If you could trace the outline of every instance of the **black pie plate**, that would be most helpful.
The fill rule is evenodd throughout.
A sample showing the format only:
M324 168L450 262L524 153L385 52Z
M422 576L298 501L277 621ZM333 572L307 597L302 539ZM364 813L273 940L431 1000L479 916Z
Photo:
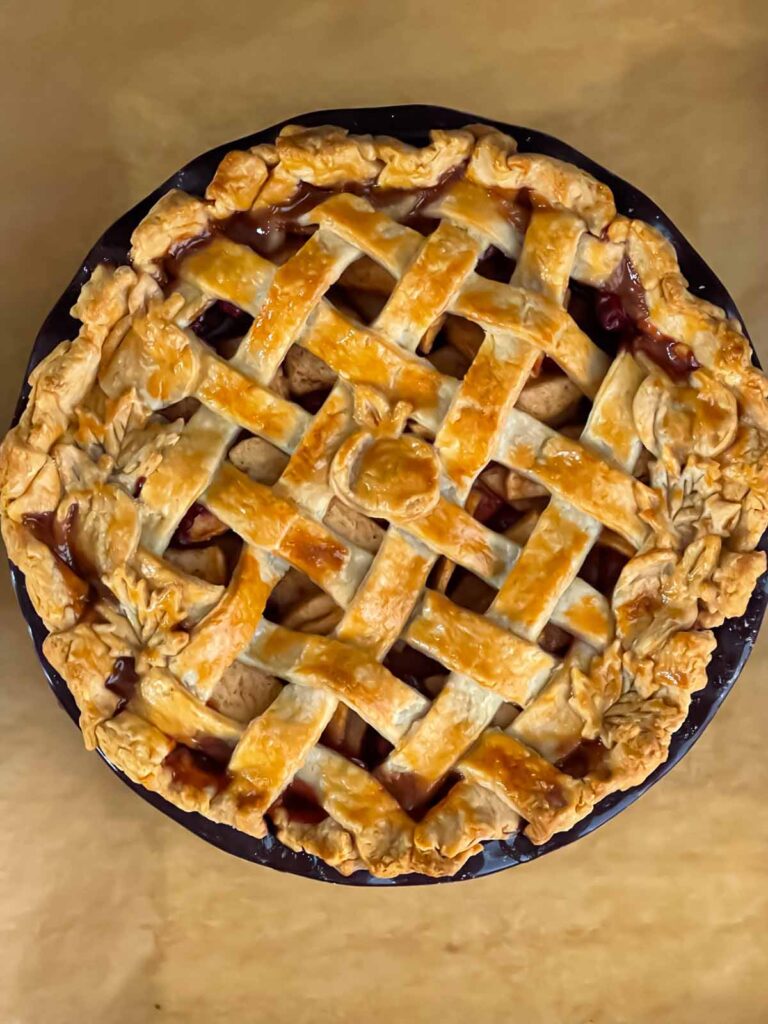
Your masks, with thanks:
M126 263L131 231L161 195L174 186L201 196L217 165L227 151L272 141L285 123L308 125L338 124L355 133L388 134L414 144L425 145L429 128L455 129L477 121L493 125L517 139L519 150L543 153L579 165L612 188L619 211L656 225L675 245L682 271L692 292L725 309L728 315L743 321L725 287L671 221L651 199L570 146L541 132L445 108L422 105L334 110L306 114L213 149L190 162L115 223L97 241L45 321L35 341L25 376L63 339L75 336L79 325L68 313L93 269L101 262ZM271 835L260 841L195 813L182 811L159 796L131 782L115 766L109 765L118 777L146 801L211 844L240 858L306 877L349 885L388 886L457 881L488 875L547 854L580 839L622 811L672 769L695 743L736 681L755 642L768 600L768 573L758 583L743 617L728 621L715 632L719 643L709 666L707 687L694 696L688 719L672 739L668 760L640 785L627 792L610 795L572 829L537 847L520 834L507 841L491 841L452 878L434 879L412 874L389 880L377 879L362 870L346 878L317 858L289 850ZM29 600L23 574L11 564L12 583L51 689L75 724L79 713L66 683L45 659L41 648L47 632ZM17 405L13 423L18 420L29 393L25 384ZM761 541L761 549L768 547L768 532Z

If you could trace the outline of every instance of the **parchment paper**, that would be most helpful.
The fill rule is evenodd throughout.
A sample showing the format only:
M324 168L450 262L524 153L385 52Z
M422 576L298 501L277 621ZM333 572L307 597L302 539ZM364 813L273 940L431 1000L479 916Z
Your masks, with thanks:
M768 1018L768 689L768 639L764 637L736 689L698 746L664 782L603 830L557 854L490 879L456 885L382 892L341 889L253 867L208 847L133 796L81 743L79 735L48 693L4 572L0 574L0 664L2 715L0 766L0 1021L4 1024L195 1022L407 1022L524 1021L528 1024L759 1024ZM551 131L638 185L664 207L729 286L768 362L766 70L768 18L763 0L666 0L515 3L492 0L369 3L359 0L99 3L6 0L0 5L1 231L0 420L7 423L35 330L89 247L105 227L176 168L204 149L302 111L325 107L418 101L440 103Z

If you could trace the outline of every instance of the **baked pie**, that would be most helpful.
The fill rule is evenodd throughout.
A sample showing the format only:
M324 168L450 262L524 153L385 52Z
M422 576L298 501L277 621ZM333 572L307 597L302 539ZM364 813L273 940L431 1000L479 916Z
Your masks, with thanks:
M685 721L693 693L706 685L716 625L743 612L767 558L755 549L768 522L768 388L737 322L687 291L673 247L655 227L617 214L610 188L574 165L516 150L515 140L484 126L433 133L424 149L342 130L291 126L271 144L226 154L202 198L170 189L135 229L127 266L98 265L71 312L82 324L32 371L27 407L1 447L2 534L46 629L45 655L75 695L85 742L132 779L182 808L320 857L343 873L452 875L488 840L523 831L535 845L570 827L607 795L636 785L666 759L671 736Z

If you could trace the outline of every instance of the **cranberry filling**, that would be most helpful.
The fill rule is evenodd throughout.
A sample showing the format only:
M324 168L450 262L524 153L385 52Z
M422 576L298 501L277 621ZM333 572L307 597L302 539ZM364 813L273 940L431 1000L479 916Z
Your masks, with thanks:
M621 572L628 560L627 556L605 545L597 545L590 550L579 573L581 578L603 594L608 595L612 593Z
M138 679L135 667L135 659L131 657L121 657L116 659L110 673L105 682L106 688L119 696L120 700L117 706L116 712L121 711L133 696Z
M552 622L549 622L544 628L538 639L538 644L543 650L555 656L561 657L568 651L574 638L572 634L564 630Z
M198 337L212 347L224 358L230 358L233 353L232 342L243 337L247 332L253 318L248 314L230 303L220 301L215 303L206 310L192 323L191 328Z
M171 247L162 262L162 269L166 284L172 287L177 280L182 262L193 250L204 247L211 239L213 235L219 233L220 229L219 224L211 227L201 235L178 243Z
M424 694L423 683L427 678L445 674L446 670L441 663L407 644L398 643L389 652L383 662L384 667L395 676Z
M404 194L415 195L416 201L405 221L413 226L412 219L426 216L425 209L439 200L456 180L462 177L466 168L466 164L462 163L442 176L434 186L402 192L398 190L378 190L379 203L376 202L377 197L375 193L369 197L375 205L383 205Z
M612 276L606 287L606 292L618 299L622 310L630 320L635 323L645 321L648 316L648 308L642 283L636 269L628 258L624 258ZM614 329L605 324L607 330Z
M365 768L371 770L381 764L394 749L393 745L373 729L368 727L363 737L360 754L360 761Z
M215 537L220 536L228 531L228 527L200 502L194 502L187 511L181 521L175 533L171 543L182 547L205 542Z
M213 761L224 766L228 764L232 754L232 748L224 740L210 736L203 735L195 739L195 744L194 748L197 752L201 753Z
M621 298L617 294L605 293L600 293L597 298L595 308L598 321L605 331L611 332L632 330L632 320L624 308Z
M476 271L482 277L502 283L509 284L515 265L515 261L493 246L489 247L483 254L477 264Z
M617 331L620 335L621 327L606 328L600 309L601 300L606 299L611 311L616 306L624 314L620 298L571 281L569 288L569 296L567 308L569 314L583 332L589 336L599 347L612 356L617 350ZM626 316L626 326L628 334L632 328L631 320ZM611 323L617 322L609 317ZM606 308L603 313L610 312Z
M237 214L229 220L226 226L226 234L235 242L246 245L258 252L265 254L273 252L276 246L276 242L281 243L287 230L299 230L299 219L325 200L335 194L334 190L321 188L302 182L293 197L285 204L269 206L245 213Z
M630 342L629 347L633 354L644 353L673 379L683 381L700 366L693 353L688 347L669 338L664 336L655 337L650 334L636 334Z
M489 488L479 482L475 484L474 491L479 497L472 513L473 518L490 529L498 533L503 533L514 525L520 517L520 512L515 509L503 498Z
M538 203L534 201L534 194L527 188L520 189L517 193L512 195L500 189L491 188L487 190L496 197L500 204L508 221L516 228L518 232L524 235L530 222L531 211Z
M179 743L165 758L163 763L170 769L175 783L191 786L198 789L213 787L217 793L222 791L227 786L229 777L227 773L225 764L200 750L196 750Z
M421 808L417 809L415 813L412 810L412 816L418 820L425 815L428 810L435 806L448 795L455 785L461 781L462 777L460 773L456 771L450 771L435 788L429 795L429 799Z
M691 350L685 345L661 333L651 322L643 288L636 270L628 259L624 259L602 291L597 292L571 281L568 311L581 329L606 352L612 354L624 347L634 354L642 353L657 365L674 380L684 380L700 365Z
M404 223L414 226L425 218L424 209L439 199L454 181L461 177L465 168L464 163L444 175L435 185L428 188L409 190L387 189L379 188L374 182L362 183L348 183L337 189L320 188L303 182L288 202L232 216L225 226L226 235L237 243L246 245L263 254L272 254L284 244L286 232L307 234L314 230L314 225L302 225L298 221L321 203L339 192L351 193L367 200L376 208L387 206L406 196L414 196L415 201ZM429 224L424 233L434 230L434 224Z
M685 345L661 333L650 320L644 289L636 269L626 257L621 263L607 285L605 291L599 294L595 304L597 320L603 330L617 338L620 346L625 346L634 354L643 353L674 380L685 380L699 365L692 351Z
M470 611L483 614L487 611L495 597L497 591L483 580L468 570L458 566L453 572L445 594L456 604Z
M299 405L312 415L316 415L322 407L330 392L329 388L323 388L308 392L302 395L294 396L293 401Z
M478 500L472 512L472 517L482 524L487 525L503 508L506 504L503 498L481 484L476 484L476 490L475 492L478 496Z
M85 573L78 567L76 555L72 543L72 536L78 513L78 504L72 503L63 521L58 519L55 512L27 513L22 516L22 523L32 534L39 541L48 547L58 559L79 576L84 577Z
M604 764L608 750L599 739L582 742L557 765L566 773L579 780L589 774L595 774L601 777L605 772Z
M318 824L327 818L327 814L319 804L311 787L300 780L294 779L275 804L283 807L293 821L305 824Z

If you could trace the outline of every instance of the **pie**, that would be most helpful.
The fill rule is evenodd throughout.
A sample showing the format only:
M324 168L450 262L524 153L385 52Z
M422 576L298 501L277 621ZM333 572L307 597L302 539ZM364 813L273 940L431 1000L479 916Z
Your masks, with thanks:
M44 653L77 700L84 740L134 781L186 810L321 858L342 873L452 875L488 841L522 831L536 845L573 826L607 795L637 785L665 760L717 643L712 628L743 612L767 559L756 547L768 523L768 387L737 321L688 291L672 245L654 226L618 214L610 188L575 166L517 150L514 140L486 126L432 133L425 147L328 128L291 126L272 144L226 153L202 198L170 189L136 227L126 266L98 265L71 310L82 326L33 369L26 410L2 443L2 537L47 630Z

